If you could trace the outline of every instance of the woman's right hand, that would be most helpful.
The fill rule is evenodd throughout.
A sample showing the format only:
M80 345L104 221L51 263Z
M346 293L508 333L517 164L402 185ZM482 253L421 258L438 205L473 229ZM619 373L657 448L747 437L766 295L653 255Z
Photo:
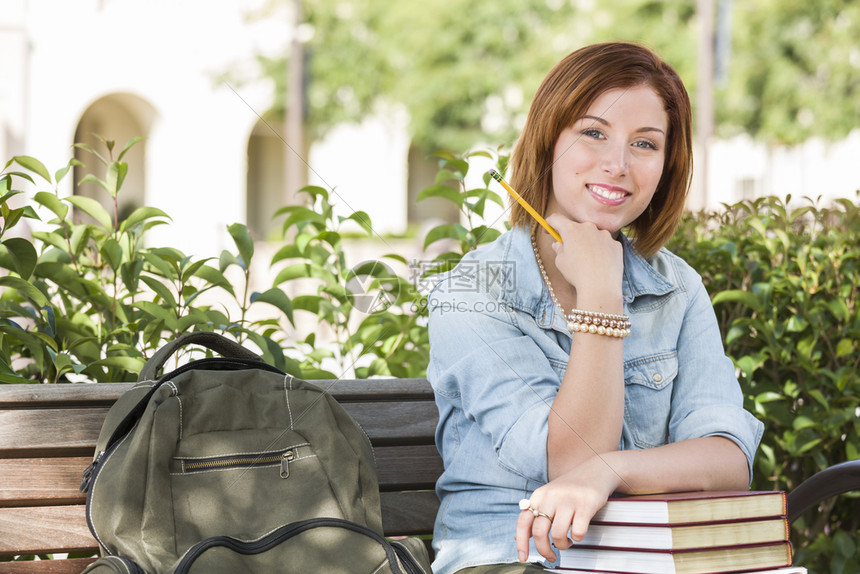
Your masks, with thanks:
M555 264L567 282L574 286L580 299L584 296L598 295L602 298L617 296L620 302L623 267L623 246L607 231L599 229L591 222L579 223L556 213L549 216L546 221L561 235L563 242L555 242L552 246L556 254ZM589 309L597 312L602 309ZM581 308L585 305L578 303Z
M550 541L559 549L569 548L573 542L582 540L594 515L623 482L621 477L603 457L595 455L573 469L535 490L529 498L531 507L550 517L538 516L527 510L521 512L517 522L516 535L517 551L522 562L528 557L529 538L534 538L536 548L541 555L552 562L556 560Z

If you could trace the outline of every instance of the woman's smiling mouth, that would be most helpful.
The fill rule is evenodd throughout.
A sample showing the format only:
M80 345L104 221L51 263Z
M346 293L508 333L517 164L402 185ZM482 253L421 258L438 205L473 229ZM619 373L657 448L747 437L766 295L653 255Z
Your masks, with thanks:
M590 193L603 203L619 203L630 194L625 190L614 186L605 186L597 184L587 184L586 186Z

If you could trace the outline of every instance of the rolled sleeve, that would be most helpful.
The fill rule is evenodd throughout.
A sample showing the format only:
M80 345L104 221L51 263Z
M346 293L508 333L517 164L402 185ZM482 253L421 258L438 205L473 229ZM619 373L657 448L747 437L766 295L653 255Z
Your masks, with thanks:
M678 340L679 372L673 392L673 415L670 425L670 441L676 441L711 436L722 436L731 440L738 446L747 458L750 480L752 476L754 457L763 433L764 424L743 408L743 395L735 373L733 363L725 354L721 336L713 307L699 275L690 270L692 276L688 282L690 301Z
M726 438L734 442L741 450L747 458L750 481L753 475L753 462L757 447L762 437L764 425L750 413L741 407L723 404L700 408L692 412L677 425L674 432L676 441L702 437L719 436Z
M535 340L521 331L512 315L516 312L476 289L468 291L450 289L452 285L463 286L454 277L439 283L430 294L429 305L430 367L427 375L437 395L443 425L456 424L456 413L446 412L459 410L461 415L478 427L492 445L501 465L529 480L546 481L546 445L548 412L559 387L559 378ZM455 429L445 429L446 433L456 433ZM442 437L443 449L446 439Z

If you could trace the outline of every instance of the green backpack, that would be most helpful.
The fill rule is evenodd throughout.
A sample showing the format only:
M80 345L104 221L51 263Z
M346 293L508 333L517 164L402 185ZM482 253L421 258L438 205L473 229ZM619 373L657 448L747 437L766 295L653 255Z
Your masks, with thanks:
M122 395L109 411L98 440L95 459L84 475L81 490L87 492L86 518L103 556L87 568L86 573L258 573L430 574L429 558L424 543L416 538L388 541L382 534L379 492L372 448L364 431L330 395L316 386L277 370L237 343L213 333L194 332L178 337L157 352L144 366L137 385ZM157 378L157 373L175 351L194 342L218 352L222 357L197 360Z

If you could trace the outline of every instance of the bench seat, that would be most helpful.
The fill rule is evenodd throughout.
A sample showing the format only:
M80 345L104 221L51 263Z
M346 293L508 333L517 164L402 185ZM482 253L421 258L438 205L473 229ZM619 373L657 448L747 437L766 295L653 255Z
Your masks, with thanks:
M30 555L97 551L97 544L90 534L85 517L85 496L79 490L82 473L92 460L97 438L108 409L133 383L102 383L96 384L28 385L0 385L0 556ZM434 433L438 416L430 386L425 379L375 379L363 380L314 381L328 390L362 426L373 444L379 478L384 531L386 535L431 535L438 505L433 485L442 471L442 463L434 444ZM48 561L0 562L0 573L78 573L94 559L69 559Z

